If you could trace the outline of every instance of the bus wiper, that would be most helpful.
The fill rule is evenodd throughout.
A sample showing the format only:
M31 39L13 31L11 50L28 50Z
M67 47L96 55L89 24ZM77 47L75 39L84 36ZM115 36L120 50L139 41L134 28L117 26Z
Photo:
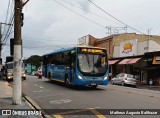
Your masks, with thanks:
M87 58L87 62L90 69L90 66L88 54L86 56Z
M96 74L94 68L91 72L91 74Z

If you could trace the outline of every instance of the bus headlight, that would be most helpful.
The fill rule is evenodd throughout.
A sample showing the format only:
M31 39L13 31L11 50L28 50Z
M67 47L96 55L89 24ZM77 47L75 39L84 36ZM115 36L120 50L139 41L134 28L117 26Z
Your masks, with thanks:
M81 76L77 74L78 78L82 80L83 79L82 76Z
M106 80L108 79L108 75L105 75L107 76L103 79Z

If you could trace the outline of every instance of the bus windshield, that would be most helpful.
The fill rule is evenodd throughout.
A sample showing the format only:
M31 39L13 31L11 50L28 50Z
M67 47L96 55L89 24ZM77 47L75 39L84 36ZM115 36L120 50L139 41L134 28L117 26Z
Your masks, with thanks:
M86 75L93 76L102 76L106 73L108 65L106 62L106 55L102 54L86 53L81 53L79 54L78 55L78 68L79 70L82 74L88 76Z
M13 63L8 63L6 64L7 68L8 69L13 69ZM21 67L24 68L24 63L22 61Z
M13 69L13 63L8 63L7 65L7 69Z

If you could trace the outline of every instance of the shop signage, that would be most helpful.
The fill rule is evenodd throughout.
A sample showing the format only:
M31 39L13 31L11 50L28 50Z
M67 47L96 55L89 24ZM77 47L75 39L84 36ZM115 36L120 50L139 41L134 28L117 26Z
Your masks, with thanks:
M156 56L156 61L160 61L160 56Z
M160 56L156 56L156 54L153 59L153 63L151 64L160 64Z
M87 35L88 36L84 36L78 39L78 45L89 45L89 36Z
M132 39L134 40L126 40L125 42L121 42L120 45L120 57L133 56L137 55L137 39Z

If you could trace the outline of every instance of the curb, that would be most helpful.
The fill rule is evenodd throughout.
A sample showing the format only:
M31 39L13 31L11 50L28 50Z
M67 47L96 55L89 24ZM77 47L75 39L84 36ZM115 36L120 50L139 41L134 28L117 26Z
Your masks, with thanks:
M22 95L29 104L35 109L39 111L40 109L42 113L42 117L45 118L52 118L52 117L48 115L44 115L44 114L48 114L43 110L42 109L34 100L22 93Z
M24 99L28 104L31 108L32 106L32 109L36 109L37 111L41 110L42 114L42 116L40 117L45 118L52 118L52 117L48 115L44 115L44 114L48 114L34 101L34 100L27 96L22 92L22 101ZM9 83L10 87L12 87L13 83Z

